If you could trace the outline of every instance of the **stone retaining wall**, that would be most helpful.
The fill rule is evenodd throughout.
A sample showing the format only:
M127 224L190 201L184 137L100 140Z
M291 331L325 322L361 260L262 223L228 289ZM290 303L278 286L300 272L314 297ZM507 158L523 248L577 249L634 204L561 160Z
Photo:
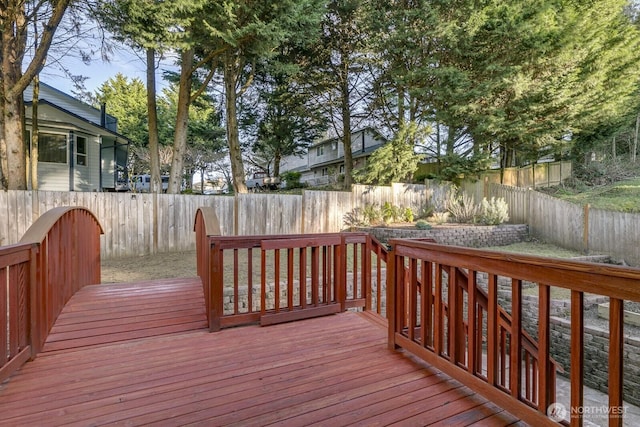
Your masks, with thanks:
M584 334L584 385L607 393L608 383L609 332L592 323L589 319L585 319ZM561 375L569 378L571 370L571 349L569 344L571 335L571 322L569 317L571 305L569 300L551 300L550 335L550 354L562 367L565 372ZM624 379L623 388L625 401L635 405L640 405L640 339L632 337L625 331L624 348ZM538 335L538 296L524 295L522 303L522 316L523 328L536 339ZM503 291L499 297L499 303L510 311L511 299L510 292ZM589 299L585 298L585 309L589 309L598 304L606 301L607 297L598 297Z
M382 242L386 242L393 238L431 238L442 244L471 247L476 248L492 246L503 246L524 241L529 237L528 226L525 224L503 224L495 226L468 226L464 225L448 226L436 226L428 230L421 230L416 228L406 227L397 228L387 227L381 227L359 228L358 231L362 231L369 232Z

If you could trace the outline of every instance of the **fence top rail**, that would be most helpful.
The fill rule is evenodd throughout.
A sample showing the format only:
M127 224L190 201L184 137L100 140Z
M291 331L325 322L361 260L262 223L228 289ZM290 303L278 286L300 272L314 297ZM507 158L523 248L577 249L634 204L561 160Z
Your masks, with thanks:
M577 291L602 295L623 300L640 301L640 268L618 266L529 255L515 254L445 245L402 239L393 239L389 241L398 256L407 256L488 273Z
M51 229L55 224L59 220L67 213L76 210L81 211L85 211L93 217L99 229L100 234L104 234L104 231L97 217L88 208L77 206L69 206L65 207L58 207L50 209L38 218L25 233L19 242L27 244L34 243L39 244L43 242Z

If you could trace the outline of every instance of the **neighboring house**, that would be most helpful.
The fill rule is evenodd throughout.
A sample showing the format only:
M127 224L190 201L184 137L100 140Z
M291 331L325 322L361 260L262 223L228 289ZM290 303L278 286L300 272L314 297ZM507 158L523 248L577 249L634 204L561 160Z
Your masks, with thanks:
M324 185L334 183L338 180L339 175L344 174L344 149L341 138L331 138L315 143L310 146L306 155L302 157L288 156L282 161L280 169L281 173L289 171L296 171L301 173L301 182L306 183L311 186ZM374 151L382 146L387 142L386 138L373 128L369 127L352 132L352 143L353 169L357 169L365 165L367 159Z
M128 189L126 168L129 140L117 132L117 121L115 117L106 114L105 108L97 109L41 82L38 100L38 131L39 137L38 160L38 186L39 190L60 191L123 191ZM31 85L24 93L26 120L26 137L30 147L32 124L33 91Z

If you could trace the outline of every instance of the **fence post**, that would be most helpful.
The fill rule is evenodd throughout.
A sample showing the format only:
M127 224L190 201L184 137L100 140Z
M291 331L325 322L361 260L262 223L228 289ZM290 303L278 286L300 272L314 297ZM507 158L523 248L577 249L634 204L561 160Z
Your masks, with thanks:
M585 254L588 255L589 253L589 216L590 204L584 204L583 225L583 249Z

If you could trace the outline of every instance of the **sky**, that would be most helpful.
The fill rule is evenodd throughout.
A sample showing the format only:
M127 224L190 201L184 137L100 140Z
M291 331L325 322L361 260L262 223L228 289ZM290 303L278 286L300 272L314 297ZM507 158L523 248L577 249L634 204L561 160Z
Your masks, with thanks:
M89 78L85 82L85 88L93 94L105 81L119 73L123 74L130 79L139 78L142 82L146 84L146 76L145 61L129 50L123 48L114 52L112 57L109 62L104 62L99 58L95 59L88 65L84 63L78 58L72 56L68 56L59 60L65 68L69 69L73 75L81 75ZM60 69L56 64L46 65L40 76L42 82L71 95L74 89L73 83ZM164 87L162 83L162 70L170 67L168 64L163 64L157 71L157 88L160 89Z

